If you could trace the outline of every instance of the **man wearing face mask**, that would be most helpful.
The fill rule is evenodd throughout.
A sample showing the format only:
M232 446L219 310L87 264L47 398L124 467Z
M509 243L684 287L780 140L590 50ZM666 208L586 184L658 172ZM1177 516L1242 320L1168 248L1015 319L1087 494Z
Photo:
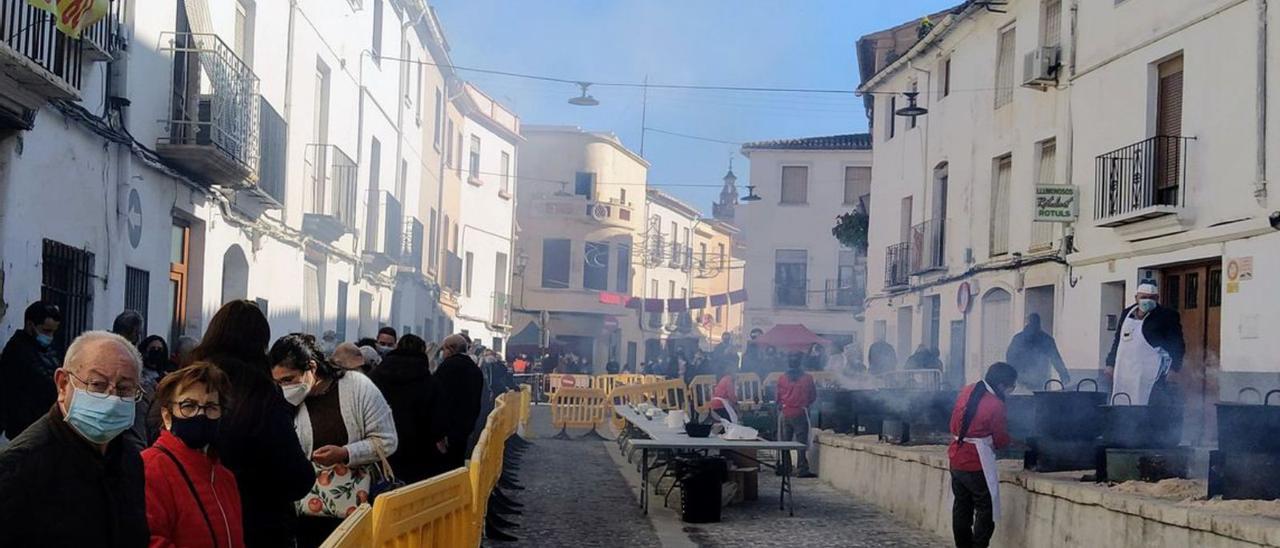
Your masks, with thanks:
M1180 371L1185 348L1179 312L1159 305L1159 292L1155 281L1148 279L1139 284L1135 296L1136 304L1125 309L1106 361L1108 372L1112 377L1112 401L1118 404L1148 405L1154 386L1171 371ZM1117 393L1128 397L1116 398Z
M395 348L398 338L396 330L389 326L379 329L376 339L378 353L384 356Z
M54 381L54 373L59 367L57 356L52 348L54 337L62 322L62 314L57 306L41 301L29 305L24 314L24 326L13 335L0 354L0 378L5 379L0 385L0 416L6 436L12 440L30 425L47 412L56 399L57 391Z
M119 436L133 424L135 403L140 396L141 355L129 341L105 331L92 331L79 336L68 348L65 367L55 371L56 401L48 412L16 438L0 455L0 515L5 523L0 529L0 546L49 546L132 547L146 546L150 540L146 516L143 465L138 453Z

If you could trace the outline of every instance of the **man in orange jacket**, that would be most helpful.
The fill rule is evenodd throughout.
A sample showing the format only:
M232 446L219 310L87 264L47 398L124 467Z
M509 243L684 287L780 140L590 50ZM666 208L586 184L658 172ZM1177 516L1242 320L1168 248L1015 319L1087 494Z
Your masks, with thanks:
M802 367L803 360L800 354L792 354L789 358L789 369L779 378L777 390L777 399L780 409L779 441L795 441L809 445L810 425L808 409L817 399L816 387L812 376L804 371ZM807 449L798 451L796 478L812 478L817 476L808 469ZM785 465L790 467L790 456L788 451L785 458Z

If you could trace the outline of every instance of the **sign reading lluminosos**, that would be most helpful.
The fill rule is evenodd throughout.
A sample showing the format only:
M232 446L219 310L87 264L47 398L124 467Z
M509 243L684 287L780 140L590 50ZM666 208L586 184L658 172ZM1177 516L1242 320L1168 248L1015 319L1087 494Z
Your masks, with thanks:
M1078 194L1076 187L1072 185L1036 185L1035 190L1034 221L1041 222L1054 222L1063 223L1075 221L1078 216L1077 202Z

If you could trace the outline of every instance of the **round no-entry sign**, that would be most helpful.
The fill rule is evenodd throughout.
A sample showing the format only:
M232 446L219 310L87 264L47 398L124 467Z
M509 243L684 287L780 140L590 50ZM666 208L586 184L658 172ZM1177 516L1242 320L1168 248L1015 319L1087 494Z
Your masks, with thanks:
M576 387L576 379L572 376L565 376L561 378L561 387Z

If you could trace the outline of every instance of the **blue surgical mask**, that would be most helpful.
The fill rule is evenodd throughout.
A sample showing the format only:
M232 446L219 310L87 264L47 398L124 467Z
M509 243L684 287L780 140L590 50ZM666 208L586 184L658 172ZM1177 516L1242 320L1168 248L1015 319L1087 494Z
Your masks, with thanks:
M1138 306L1141 311L1145 313L1151 312L1153 310L1157 307L1157 302L1153 299L1138 299Z
M38 344L45 348L49 348L53 343L53 337L42 333L38 333L35 337Z
M86 439L96 444L106 444L134 424L136 402L131 399L123 399L114 395L102 396L91 394L84 389L74 388L73 395L65 417L66 422Z

